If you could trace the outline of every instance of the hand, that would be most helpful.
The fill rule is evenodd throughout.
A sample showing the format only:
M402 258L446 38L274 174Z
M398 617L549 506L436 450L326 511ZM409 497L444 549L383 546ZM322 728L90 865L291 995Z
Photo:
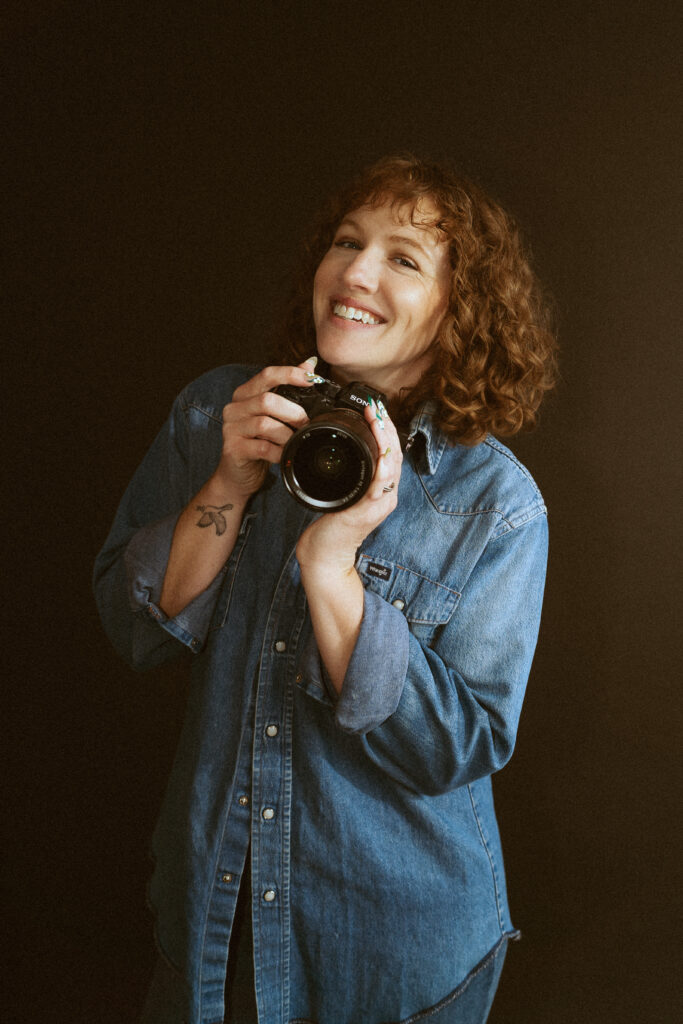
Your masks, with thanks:
M344 510L324 514L304 531L297 545L297 556L301 567L316 572L347 572L354 568L357 550L367 535L384 521L396 507L402 464L402 451L395 427L384 409L381 418L375 405L365 408L365 417L370 426L377 445L378 457L374 475L367 492L358 502Z
M313 356L297 367L287 366L269 366L234 390L232 401L223 408L223 444L220 462L212 479L229 493L241 495L245 500L261 487L265 479L269 463L279 463L283 447L292 435L292 429L298 429L307 422L308 417L301 407L271 391L278 385L312 386L306 374L314 369L316 361Z

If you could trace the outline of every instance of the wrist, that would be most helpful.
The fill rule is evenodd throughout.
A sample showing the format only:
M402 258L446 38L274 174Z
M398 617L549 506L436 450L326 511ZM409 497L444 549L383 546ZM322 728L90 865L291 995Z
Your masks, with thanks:
M242 514L251 496L251 493L244 493L230 481L226 481L217 470L207 481L201 491L202 500L209 503L219 505L230 503L235 511Z
M312 524L300 537L296 547L296 556L302 571L321 575L326 573L339 574L344 574L355 571L356 553L362 539L357 542L355 538L349 538L340 544L340 537L335 537L335 543L326 543L326 536L319 537L315 529L316 524Z

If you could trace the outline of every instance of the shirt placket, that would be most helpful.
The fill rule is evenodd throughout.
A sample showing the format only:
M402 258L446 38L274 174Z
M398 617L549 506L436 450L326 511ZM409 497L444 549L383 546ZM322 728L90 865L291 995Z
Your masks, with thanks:
M306 613L305 596L301 587L298 564L293 551L280 576L271 607L262 651L254 727L251 828L253 881L252 886L256 991L259 1008L259 1020L269 1024L279 1024L285 1018L289 996L289 943L290 905L289 897L292 766L292 731L293 691L297 651Z
M253 727L255 696L252 697L243 727L231 796L216 867L206 921L201 968L201 1021L216 1021L222 1017L227 953L232 923L236 907L239 889L249 848L252 807L252 771Z

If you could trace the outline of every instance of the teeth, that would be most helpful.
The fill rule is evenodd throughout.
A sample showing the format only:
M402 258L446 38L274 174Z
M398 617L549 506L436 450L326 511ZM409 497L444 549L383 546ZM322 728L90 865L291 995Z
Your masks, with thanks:
M381 320L371 315L369 312L339 303L336 303L333 308L334 314L348 320L352 320L361 321L365 324L375 325L380 323Z

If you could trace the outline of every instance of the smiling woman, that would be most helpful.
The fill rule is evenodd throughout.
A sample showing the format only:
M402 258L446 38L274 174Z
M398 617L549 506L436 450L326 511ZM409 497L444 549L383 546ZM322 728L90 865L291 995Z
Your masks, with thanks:
M421 1021L437 1024L484 1024L492 1004L509 939L518 937L510 918L490 777L511 757L540 620L547 547L546 507L530 474L492 434L509 434L530 424L554 374L554 346L538 287L513 224L501 208L449 170L407 158L388 158L334 199L308 247L281 341L278 366L221 366L186 387L125 493L94 573L102 621L118 651L140 670L190 651L194 678L178 754L154 841L156 865L150 890L161 957L143 1016L147 1024L370 1024ZM293 430L306 439L321 427L312 397L336 411L325 442L323 473L338 471L342 425L353 419L369 454L367 478L354 500L324 513L293 501L281 483L280 462Z
M318 354L344 380L362 379L378 387L381 381L385 393L395 398L403 387L413 387L433 360L433 343L447 308L450 282L450 268L446 238L435 226L439 212L428 198L418 201L411 220L411 211L395 207L389 202L377 207L363 207L344 218L314 277L313 306Z
M490 432L505 437L534 426L540 401L556 380L556 346L548 303L531 265L530 255L513 218L480 188L446 165L424 163L411 156L386 158L361 172L353 182L327 202L305 247L275 353L282 362L298 361L315 348L319 312L316 304L311 312L310 291L337 246L354 249L363 270L361 226L374 214L386 222L387 258L424 281L445 287L445 309L430 338L431 351L417 380L398 378L400 392L392 410L400 423L407 425L423 401L437 399L439 426L448 436L464 444L478 443ZM374 309L368 291L375 283L361 280L361 291L351 291L361 309Z

